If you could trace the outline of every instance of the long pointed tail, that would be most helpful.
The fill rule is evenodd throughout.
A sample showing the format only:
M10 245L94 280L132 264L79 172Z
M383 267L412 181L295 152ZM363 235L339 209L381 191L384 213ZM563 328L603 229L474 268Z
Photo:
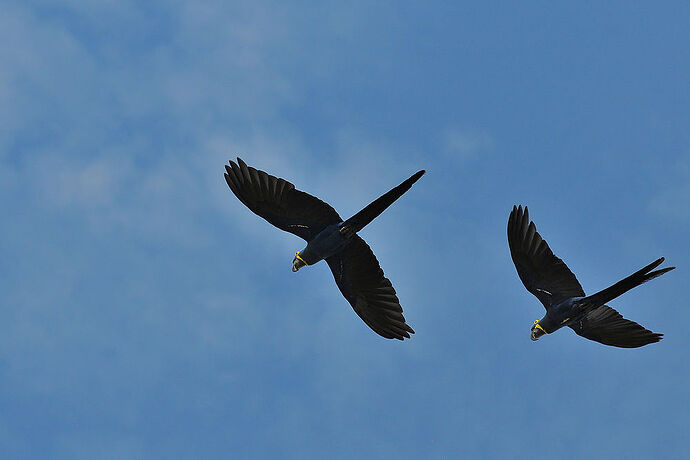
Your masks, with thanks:
M676 267L670 267L654 271L651 271L662 263L665 259L662 257L629 276L601 291L586 297L579 302L583 309L588 310L599 307L621 295L629 290L663 274L675 268Z
M349 238L368 224L408 190L425 172L425 170L420 170L409 178L380 197L368 205L356 214L344 222L340 228L340 233Z

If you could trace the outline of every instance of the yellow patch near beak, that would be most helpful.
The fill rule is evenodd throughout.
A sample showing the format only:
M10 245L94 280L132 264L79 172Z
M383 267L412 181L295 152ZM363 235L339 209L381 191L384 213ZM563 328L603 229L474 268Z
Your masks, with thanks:
M538 320L535 320L534 323L534 327L538 329L543 331L546 334L548 334L548 332L544 330L542 326L540 325Z
M308 266L309 264L300 257L299 252L300 251L296 252L296 256L295 257L299 260L303 262L304 264Z

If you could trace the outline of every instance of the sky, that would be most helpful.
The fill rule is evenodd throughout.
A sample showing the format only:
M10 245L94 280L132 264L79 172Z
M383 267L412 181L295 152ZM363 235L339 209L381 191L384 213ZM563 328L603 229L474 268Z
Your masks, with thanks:
M3 0L0 10L0 453L3 458L110 459L135 458L622 458L685 458L690 424L690 312L687 300L690 210L690 5L684 1L445 2L87 1ZM292 274L290 263L304 241L278 230L243 207L223 181L223 165L236 156L323 199L347 217L421 168L428 174L362 232L396 290L415 336L402 342L379 338L360 320L340 294L324 262ZM567 329L531 343L528 332L544 308L521 284L510 259L506 235L507 216L514 204L526 204L541 234L577 276L587 293L597 292L661 256L677 269L610 302L624 316L666 336L662 342L629 351L585 340Z

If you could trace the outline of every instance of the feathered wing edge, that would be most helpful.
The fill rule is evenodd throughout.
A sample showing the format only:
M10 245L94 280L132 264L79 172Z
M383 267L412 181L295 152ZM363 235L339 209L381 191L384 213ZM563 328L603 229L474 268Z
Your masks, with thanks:
M606 305L603 305L588 312L576 323L570 326L577 334L583 337L606 345L624 348L636 348L649 344L658 342L663 338L663 334L659 333L655 333L632 321L624 318L614 309Z
M507 233L511 257L521 280L526 289L539 299L545 308L555 304L567 298L585 296L584 291L575 276L561 259L554 255L547 243L537 231L534 222L530 221L528 207L514 206L508 219Z
M414 330L407 324L398 298L390 280L385 277L377 259L364 240L356 235L344 250L326 259L338 287L359 317L375 332L385 338L402 340L414 334Z
M253 212L278 228L296 235L308 241L329 225L343 221L339 215L330 205L311 195L296 189L290 182L249 166L238 157L237 162L229 161L229 165L225 165L225 179L231 190L242 203Z
M662 340L663 334L653 332L633 321L624 318L614 309L604 304L628 291L675 268L675 267L653 270L666 260L662 257L609 287L582 299L578 303L586 313L578 322L570 326L578 335L598 342L607 345L625 348L636 348Z

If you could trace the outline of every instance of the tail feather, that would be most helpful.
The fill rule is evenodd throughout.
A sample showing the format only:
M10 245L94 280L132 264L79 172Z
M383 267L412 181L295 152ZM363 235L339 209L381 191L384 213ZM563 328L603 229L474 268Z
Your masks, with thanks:
M584 310L590 310L598 307L616 298L631 289L674 269L676 267L668 267L663 269L652 271L662 263L665 259L661 257L638 271L607 288L592 295L586 297L579 302Z
M345 221L341 226L340 231L345 237L350 237L362 229L407 191L411 188L411 187L425 172L425 170L420 170L409 178L380 197L375 200L353 216Z

